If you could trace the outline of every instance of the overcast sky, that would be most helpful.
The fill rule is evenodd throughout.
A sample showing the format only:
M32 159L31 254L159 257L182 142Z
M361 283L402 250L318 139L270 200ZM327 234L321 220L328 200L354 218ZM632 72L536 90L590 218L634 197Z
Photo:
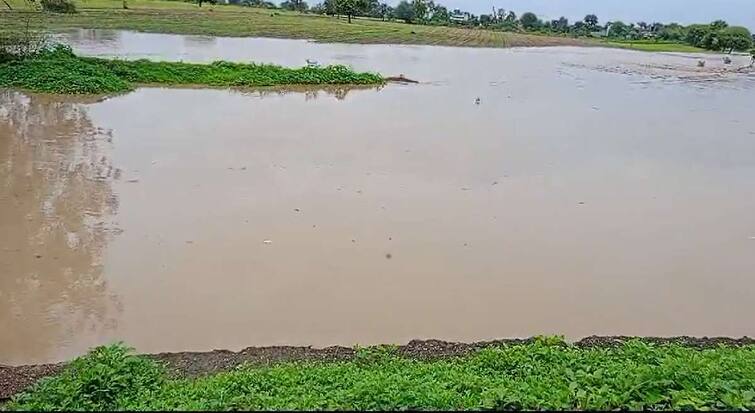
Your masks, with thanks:
M459 8L477 14L491 12L493 6L515 11L519 15L526 11L532 11L543 19L554 19L563 15L571 20L582 19L588 12L597 14L601 22L613 20L622 20L626 22L645 21L649 23L654 21L669 22L676 22L684 24L695 23L706 23L718 19L723 19L734 25L743 25L755 31L755 0L434 0L450 9ZM388 3L397 4L399 0L393 0Z

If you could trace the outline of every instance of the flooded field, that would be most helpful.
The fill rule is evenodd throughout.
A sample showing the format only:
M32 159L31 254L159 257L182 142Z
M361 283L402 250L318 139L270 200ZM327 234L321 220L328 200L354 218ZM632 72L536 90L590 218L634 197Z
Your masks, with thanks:
M230 60L268 62L301 67L306 58L420 80L420 85L391 84L378 89L286 92L146 88L100 101L0 91L0 333L0 365L58 361L84 352L90 346L121 339L143 352L232 349L255 345L309 345L401 343L418 337L468 341L539 334L588 335L755 335L751 316L755 311L755 80L734 70L749 61L739 56L729 68L714 54L704 70L695 66L700 56L644 53L593 48L509 49L465 49L401 46L317 44L290 40L214 38L81 30L64 35L78 52L93 55L193 61Z

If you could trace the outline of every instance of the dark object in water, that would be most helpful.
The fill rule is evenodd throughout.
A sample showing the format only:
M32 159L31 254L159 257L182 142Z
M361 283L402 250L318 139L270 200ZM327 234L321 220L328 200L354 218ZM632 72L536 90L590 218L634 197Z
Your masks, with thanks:
M389 82L395 82L410 83L414 84L419 83L418 81L406 78L402 73L398 76L386 77L385 80Z

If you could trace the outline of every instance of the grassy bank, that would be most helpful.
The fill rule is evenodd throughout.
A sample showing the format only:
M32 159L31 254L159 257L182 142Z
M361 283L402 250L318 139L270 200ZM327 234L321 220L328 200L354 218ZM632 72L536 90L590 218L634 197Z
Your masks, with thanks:
M642 51L655 52L679 52L683 53L687 52L698 53L709 53L710 51L686 44L676 42L650 41L644 41L640 40L634 41L625 41L609 40L602 43L608 47L622 48Z
M75 56L68 48L60 47L42 52L36 56L0 64L0 87L17 88L38 92L68 94L97 94L127 92L139 84L180 86L193 85L215 87L253 87L287 85L370 85L383 83L383 78L377 74L355 72L345 66L331 66L319 68L306 67L294 69L271 65L244 64L224 62L217 62L210 64L193 64L177 62L156 62L145 60L129 61L82 57Z
M484 409L755 409L755 347L714 347L703 349L674 344L655 345L633 340L617 346L578 347L553 339L539 339L527 344L494 346L461 356L430 359L406 358L390 347L363 349L347 360L290 362L264 366L248 366L195 379L168 378L163 367L150 359L128 355L122 346L100 348L69 365L60 375L44 380L28 392L18 396L7 406L12 410L91 409L186 409L190 410L221 409Z
M146 32L251 37L264 37L310 39L322 42L405 44L488 47L575 45L591 44L585 40L502 32L498 31L415 25L364 18L354 19L352 25L342 18L292 12L226 5L204 5L201 9L195 4L178 1L150 0L128 0L128 10L122 10L122 0L73 0L79 12L74 14L54 14L29 11L23 0L9 0L15 10L0 12L0 28L19 29L29 21L33 28L46 28L52 30L79 28L124 29Z

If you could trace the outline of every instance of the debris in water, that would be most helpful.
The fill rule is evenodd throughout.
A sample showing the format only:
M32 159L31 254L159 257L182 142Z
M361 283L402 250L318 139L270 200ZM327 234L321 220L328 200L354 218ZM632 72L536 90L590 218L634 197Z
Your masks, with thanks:
M492 184L493 186L498 185L498 181L494 181Z
M592 109L596 111L597 111L600 109L596 106L592 106Z
M481 104L481 99L480 97L476 97L475 102L476 106L477 105Z
M463 187L460 189L463 191L467 191L471 190L471 188Z
M42 258L42 255L37 254L36 253L35 258L39 259Z
M732 61L730 57L726 56L724 57L723 58L723 63L727 65L732 63Z
M319 67L320 65L318 61L311 59L306 59L307 66L310 67Z
M300 212L302 211L298 208L295 208L294 211L296 212Z
M192 244L195 242L191 240L187 240L186 242L185 240L186 244Z
M130 179L125 182L129 183L138 183L139 181L139 179L137 178L133 179Z
M582 201L577 204L581 205L585 205L585 202Z
M706 61L704 60L698 60L697 65L697 66L703 68L701 67L705 67Z
M392 254L388 253L385 255L386 259L390 259L389 260L392 258Z
M272 244L272 240L264 240L263 243L267 245L268 245Z

